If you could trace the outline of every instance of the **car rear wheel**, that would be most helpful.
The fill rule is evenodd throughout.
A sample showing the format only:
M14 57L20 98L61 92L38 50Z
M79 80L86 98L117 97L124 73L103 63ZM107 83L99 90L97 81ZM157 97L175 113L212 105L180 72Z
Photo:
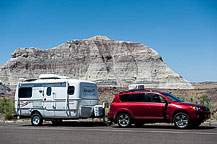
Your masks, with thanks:
M34 113L31 117L31 122L33 126L37 126L42 125L43 120L42 116L38 113Z
M189 126L190 120L189 116L185 113L181 112L180 112L176 114L175 113L174 119L173 117L175 127L177 128L184 129L182 128L187 128Z
M125 113L122 113L118 114L117 118L117 122L119 126L124 128L125 127L129 127L131 124L131 119L129 114Z

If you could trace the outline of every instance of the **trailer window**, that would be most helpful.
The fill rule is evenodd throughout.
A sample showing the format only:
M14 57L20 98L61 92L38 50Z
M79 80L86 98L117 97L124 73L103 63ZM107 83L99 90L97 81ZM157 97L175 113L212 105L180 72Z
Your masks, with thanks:
M68 95L73 95L74 93L74 86L69 86L68 89Z
M50 96L51 95L51 91L52 91L51 87L48 87L47 89L47 93L46 91L47 96Z
M31 98L32 96L32 88L20 88L18 93L18 97L21 98Z

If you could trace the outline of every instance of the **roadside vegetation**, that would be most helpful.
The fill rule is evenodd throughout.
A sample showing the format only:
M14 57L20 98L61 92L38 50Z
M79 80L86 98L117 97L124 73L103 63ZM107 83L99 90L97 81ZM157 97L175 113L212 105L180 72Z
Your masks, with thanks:
M0 115L3 115L4 119L5 120L9 120L14 119L15 112L14 101L4 97L5 98L0 98Z
M180 98L182 101L186 102L190 102L204 105L210 109L212 112L214 109L214 107L211 102L212 100L212 98L206 94L203 94L197 98L191 97L184 97L184 96Z
M185 95L180 97L181 100L185 102L190 102L204 105L210 109L211 113L211 119L213 119L217 120L217 108L214 104L215 100L208 94L204 92L201 92L197 93L196 91L191 91L191 93L195 93L193 95L191 94L188 96ZM180 95L175 92L171 93L177 96L178 95Z

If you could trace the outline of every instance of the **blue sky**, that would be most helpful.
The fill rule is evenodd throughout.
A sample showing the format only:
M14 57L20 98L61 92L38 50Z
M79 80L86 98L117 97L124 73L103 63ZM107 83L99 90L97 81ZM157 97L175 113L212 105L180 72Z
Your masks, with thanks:
M75 39L83 39L98 35L105 35L114 40L120 40L140 42L154 49L159 53L170 68L191 82L206 81L217 81L217 0L88 0L0 0L0 65L4 64L10 57L11 53L17 48L22 47L33 47L45 49L54 47L62 43Z

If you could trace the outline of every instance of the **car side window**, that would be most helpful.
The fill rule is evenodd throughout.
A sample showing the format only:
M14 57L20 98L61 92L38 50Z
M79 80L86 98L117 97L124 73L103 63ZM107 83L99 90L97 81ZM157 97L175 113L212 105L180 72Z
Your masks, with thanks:
M145 101L148 102L161 103L162 103L162 99L165 99L163 97L158 94L152 93L146 93L146 94L145 98L146 97Z
M135 94L130 94L129 97L129 102L145 102L145 94L143 93L133 93Z
M119 98L121 102L145 102L145 94L143 93L136 93L132 94L128 94L120 95Z
M128 100L129 94L122 94L124 95L119 95L119 98L121 102L128 102Z

